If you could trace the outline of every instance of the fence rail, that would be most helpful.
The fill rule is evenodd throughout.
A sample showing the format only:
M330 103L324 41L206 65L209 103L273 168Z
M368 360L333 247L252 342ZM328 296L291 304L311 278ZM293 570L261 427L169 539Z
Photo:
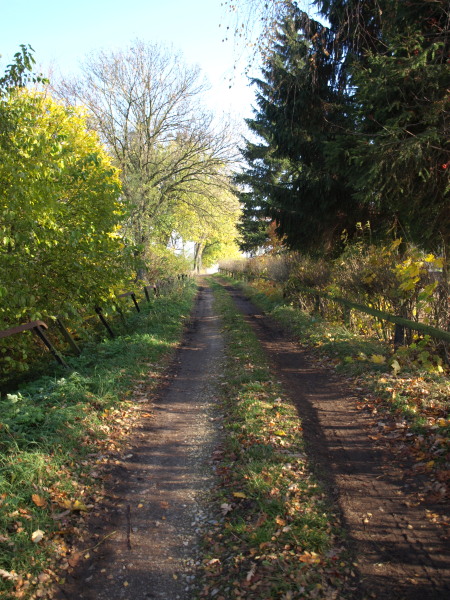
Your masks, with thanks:
M32 331L45 345L57 362L66 368L68 366L63 357L51 341L45 331L48 330L48 326L44 321L36 320L9 328L4 330L0 330L0 339L8 338L14 335L28 331ZM177 278L171 277L143 287L144 295L148 302L151 302L149 290L152 290L155 297L160 296L160 290L168 287L177 281L183 281L189 277L183 274ZM80 354L81 350L60 317L53 318L55 323L63 337L75 354ZM103 308L97 305L94 310L103 326L104 326L111 338L115 338L116 335L104 314ZM117 298L131 298L134 304L136 311L140 312L139 304L134 290L117 295ZM119 305L117 304L116 309L121 318L125 322L124 314Z
M303 286L298 286L297 289L316 298L324 298L342 305L346 308L356 310L370 315L382 320L395 324L397 328L410 329L428 335L434 339L438 339L446 342L450 342L450 332L433 327L422 323L409 320L399 316L384 312L369 306L363 305L335 295L330 293ZM248 279L261 279L269 281L275 281L265 276L251 275L225 269L221 269L218 271L228 274L234 278L238 278L242 276ZM394 337L398 339L400 338L398 329Z

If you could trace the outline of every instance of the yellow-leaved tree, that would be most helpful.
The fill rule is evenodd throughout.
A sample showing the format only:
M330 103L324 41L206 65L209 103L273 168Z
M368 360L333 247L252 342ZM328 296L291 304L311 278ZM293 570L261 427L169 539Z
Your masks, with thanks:
M31 320L47 319L53 315L71 314L71 318L112 296L125 275L123 250L118 232L122 216L119 175L95 133L87 129L85 115L78 109L61 105L48 95L16 87L0 94L0 330ZM23 360L29 351L28 336L17 336L1 341L0 360L3 369L25 367Z
M241 208L237 196L229 189L217 189L213 196L190 195L177 205L175 229L184 241L194 242L194 271L199 272L205 266L210 266L222 258L236 258L241 255L237 243L239 235L236 226L241 213Z

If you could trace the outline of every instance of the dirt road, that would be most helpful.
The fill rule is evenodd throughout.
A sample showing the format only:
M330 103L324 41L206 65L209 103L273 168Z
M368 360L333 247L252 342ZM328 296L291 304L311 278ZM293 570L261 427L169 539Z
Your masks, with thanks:
M220 435L220 417L215 406L215 387L221 376L222 344L219 322L213 311L211 292L206 285L200 291L196 310L177 356L169 384L151 404L156 417L139 427L130 441L132 448L112 470L101 517L91 523L92 546L105 540L76 564L60 592L60 599L109 600L192 599L193 569L198 558L198 542L202 529L209 520L206 491L215 482L210 457ZM434 600L450 598L450 552L448 540L442 537L442 530L426 519L424 507L408 503L410 483L403 475L403 466L395 462L369 438L369 416L357 410L353 393L328 370L319 367L311 356L261 313L234 288L227 287L237 305L254 328L286 393L295 402L302 420L310 457L334 502L339 506L351 546L357 559L362 598L376 598L390 600Z

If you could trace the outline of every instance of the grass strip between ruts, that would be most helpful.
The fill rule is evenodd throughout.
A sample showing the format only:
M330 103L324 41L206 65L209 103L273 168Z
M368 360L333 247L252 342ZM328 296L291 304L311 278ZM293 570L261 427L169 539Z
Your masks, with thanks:
M190 314L196 289L192 282L177 283L172 291L141 305L141 312L129 314L123 336L87 346L80 357L70 359L70 370L51 377L47 376L25 385L15 393L7 394L0 403L0 598L52 598L52 585L63 579L68 547L83 535L84 515L93 510L99 494L102 465L112 455L120 453L142 397L156 388L169 355L174 351L180 339L183 323Z
M222 319L227 351L225 371L226 379L221 386L221 399L224 418L224 438L217 465L219 482L214 496L221 513L215 529L206 533L203 584L198 597L225 600L237 598L257 599L340 598L345 588L351 597L353 572L344 546L338 518L333 512L322 489L311 472L304 446L301 422L295 408L283 393L281 386L273 377L256 336L236 308L232 299L223 287L211 280L215 296L215 305Z

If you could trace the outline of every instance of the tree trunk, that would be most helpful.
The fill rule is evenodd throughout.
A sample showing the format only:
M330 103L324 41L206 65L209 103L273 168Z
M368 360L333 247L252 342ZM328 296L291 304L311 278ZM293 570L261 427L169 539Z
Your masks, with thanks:
M194 248L194 270L197 274L201 271L202 267L202 258L204 247L205 246L204 242L196 242Z

